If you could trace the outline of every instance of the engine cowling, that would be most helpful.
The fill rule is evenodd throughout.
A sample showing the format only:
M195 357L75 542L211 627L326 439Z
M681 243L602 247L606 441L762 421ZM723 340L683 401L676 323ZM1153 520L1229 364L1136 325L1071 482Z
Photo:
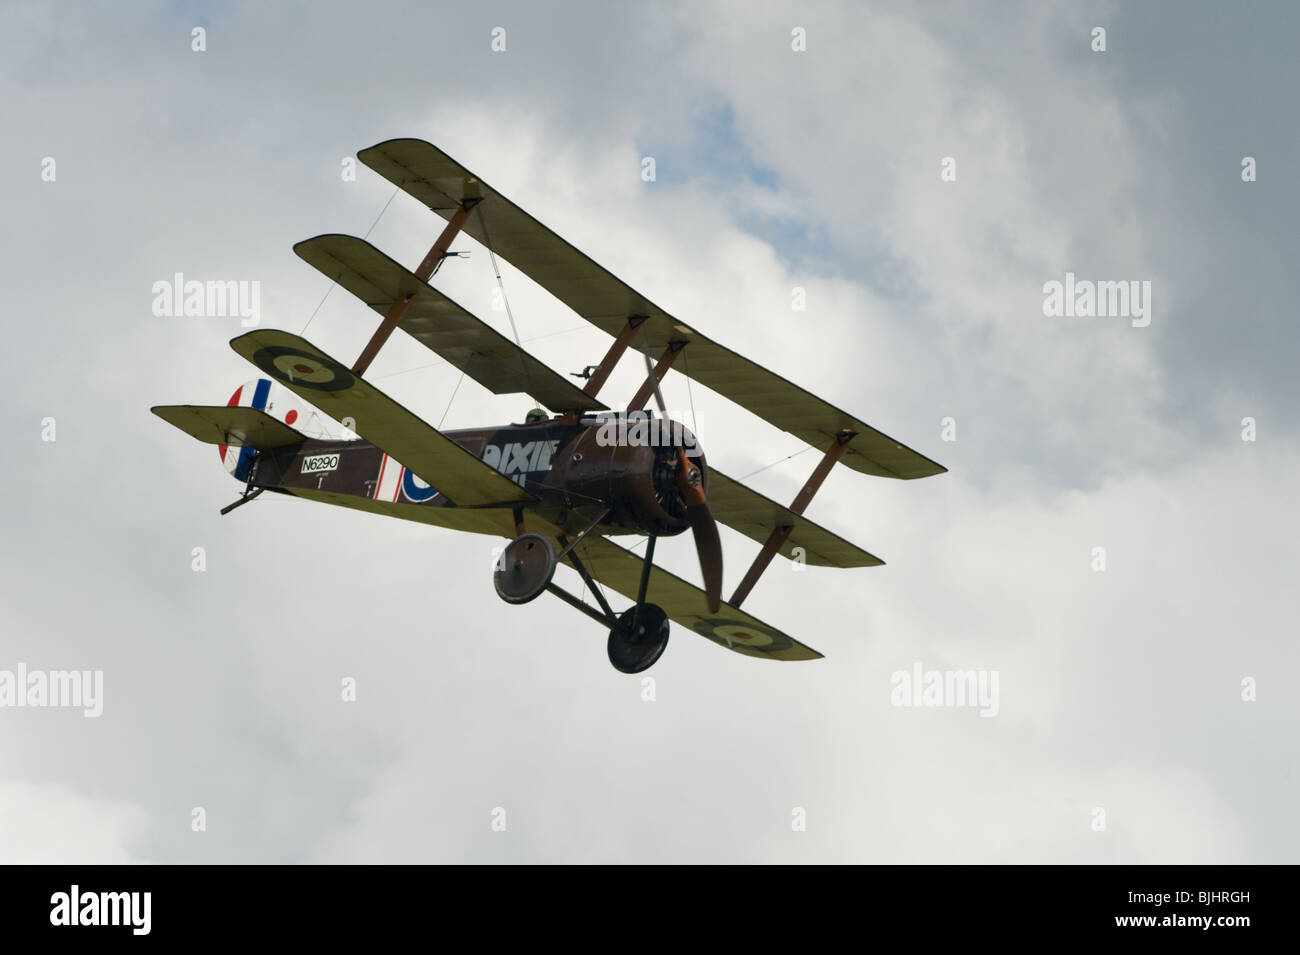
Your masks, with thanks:
M566 506L575 509L604 502L613 508L606 522L617 524L630 531L670 537L690 527L686 507L677 483L677 472L681 466L679 448L686 447L692 463L700 469L707 494L707 463L693 435L680 424L662 419L621 416L585 429L562 451L551 472L552 485L563 495Z

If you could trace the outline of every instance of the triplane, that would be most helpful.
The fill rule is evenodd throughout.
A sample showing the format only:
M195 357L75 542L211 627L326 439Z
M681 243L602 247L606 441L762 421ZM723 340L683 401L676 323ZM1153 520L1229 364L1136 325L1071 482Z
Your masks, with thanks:
M608 658L620 672L638 673L653 665L667 646L670 619L742 655L778 660L817 659L821 654L739 609L776 554L817 566L860 567L882 564L878 558L801 516L836 461L867 475L912 479L942 473L945 468L771 372L714 342L653 304L429 143L397 138L358 153L361 161L448 221L417 269L410 271L362 239L330 233L296 244L294 252L384 317L358 359L349 368L299 336L277 330L255 330L231 340L231 347L267 375L240 388L226 406L157 406L152 412L198 439L215 445L245 491L223 514L268 491L510 540L493 570L495 590L504 601L520 605L548 591L608 627ZM428 283L463 230L614 339L603 359L577 375L583 386L552 370ZM658 384L671 367L825 453L788 508L711 468L691 432L666 418ZM399 328L496 394L528 393L540 406L521 424L440 433L362 377L384 343ZM692 530L702 572L703 590L653 564L656 540ZM728 601L722 602L723 563L717 520L763 545ZM599 399L603 386L628 348L644 353L648 376L624 409L612 411ZM305 414L293 396L348 426L359 438L310 437L294 427ZM573 566L597 602L593 607L552 579L560 560ZM607 539L617 533L648 536L643 557ZM634 601L620 614L613 609L601 584ZM609 440L644 428L649 420L658 440ZM645 409L653 395L661 417Z

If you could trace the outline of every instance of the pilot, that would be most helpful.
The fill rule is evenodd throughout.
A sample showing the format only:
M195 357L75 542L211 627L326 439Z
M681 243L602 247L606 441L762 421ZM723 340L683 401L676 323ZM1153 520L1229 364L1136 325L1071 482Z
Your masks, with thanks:
M549 420L549 415L543 408L534 408L527 413L525 420L525 424L532 424L541 423Z

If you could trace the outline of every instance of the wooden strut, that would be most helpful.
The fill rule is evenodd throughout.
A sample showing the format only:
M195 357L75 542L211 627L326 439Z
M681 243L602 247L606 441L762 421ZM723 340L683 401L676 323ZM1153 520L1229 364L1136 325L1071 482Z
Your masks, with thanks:
M649 318L644 315L630 315L627 320L627 324L615 339L604 358L583 389L584 393L594 398L600 390L614 369L637 329Z
M461 207L451 218L415 272L416 277L423 282L427 282L475 207L481 199L467 199L462 202ZM363 350L352 369L353 374L363 375L379 351L397 327L415 294L408 293L394 300L383 320Z
M729 605L738 609L769 565L774 557L793 531L794 524L775 527L729 601ZM836 436L835 441L826 451L821 461L794 499L789 509L796 514L802 514L837 461L842 456L850 440L855 436L855 432L843 431Z
M683 341L669 343L651 373L630 401L628 408L629 412L641 410L649 399L657 384L661 383L665 374L677 356L685 347L688 343Z

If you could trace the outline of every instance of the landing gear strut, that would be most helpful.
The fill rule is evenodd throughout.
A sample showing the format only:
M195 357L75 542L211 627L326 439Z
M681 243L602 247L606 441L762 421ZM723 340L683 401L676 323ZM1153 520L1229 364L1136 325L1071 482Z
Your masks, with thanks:
M635 605L616 616L599 586L575 551L575 547L602 518L602 514L571 543L562 534L558 542L564 548L558 556L549 537L533 533L522 533L507 545L497 562L493 576L495 589L501 598L512 605L526 603L548 590L572 606L608 627L607 655L612 665L621 672L632 674L646 670L662 656L669 638L670 620L662 607L645 602L653 564L656 536L650 536L643 562ZM558 560L566 558L579 573L599 605L598 610L552 582Z

